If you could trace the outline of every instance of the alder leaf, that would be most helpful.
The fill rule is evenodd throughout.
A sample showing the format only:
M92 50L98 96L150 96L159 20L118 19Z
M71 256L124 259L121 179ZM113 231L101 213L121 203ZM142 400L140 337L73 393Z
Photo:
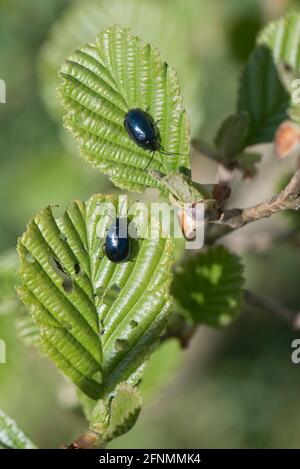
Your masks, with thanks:
M250 117L250 121L248 135L245 143L247 146L262 143L272 142L277 128L287 117L290 104L290 97L281 80L273 56L273 50L263 44L259 44L254 50L247 63L241 79L238 101L238 111L243 112L247 111Z
M152 161L148 169L160 169L165 173L183 168L189 168L189 124L187 115L183 107L177 76L173 68L163 61L158 50L150 44L146 44L138 37L132 35L128 29L113 26L97 36L95 43L84 46L70 54L63 64L60 71L63 82L59 90L59 96L66 110L65 125L74 135L80 148L81 155L95 167L109 176L113 183L121 188L133 191L142 191L147 187L160 187L159 182L153 178L145 168ZM157 151L152 159L150 152L139 147L129 137L124 127L124 117L131 108L140 108L149 113L157 124L163 149L173 155L163 155Z
M75 201L67 209L61 218L55 220L51 206L41 211L28 225L27 230L19 240L18 247L22 285L19 289L20 296L39 328L41 345L44 351L67 376L89 397L96 400L113 391L119 382L128 381L132 384L141 377L139 372L153 350L166 324L170 312L171 300L169 293L173 255L173 243L170 238L156 237L133 240L134 246L132 258L126 263L112 264L102 252L103 239L99 239L111 222L111 213L102 210L104 204L110 203L117 210L118 200L113 197L96 194L86 202Z

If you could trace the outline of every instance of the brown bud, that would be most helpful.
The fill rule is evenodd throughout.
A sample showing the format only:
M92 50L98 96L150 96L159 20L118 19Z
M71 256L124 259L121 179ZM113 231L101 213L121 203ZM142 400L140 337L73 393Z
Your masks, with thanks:
M300 127L291 121L284 121L278 128L276 132L274 140L275 146L275 152L278 158L283 159L289 156L295 151L300 148Z

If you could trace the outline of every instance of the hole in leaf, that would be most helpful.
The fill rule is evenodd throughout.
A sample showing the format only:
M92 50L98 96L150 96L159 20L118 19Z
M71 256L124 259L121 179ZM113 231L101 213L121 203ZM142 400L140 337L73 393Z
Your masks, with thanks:
M114 347L116 351L123 351L128 349L129 347L129 342L125 339L116 339L114 343Z
M32 265L35 261L35 260L33 256L30 252L28 252L25 257L26 257L27 262L31 263Z
M75 263L74 266L75 274L77 275L79 274L81 270L80 265L79 263Z
M55 256L51 255L49 257L49 262L53 268L55 272L59 275L64 277L65 275L69 275L68 274L60 262Z
M131 320L130 323L129 322L131 328L136 328L137 327L139 323L135 320Z
M67 277L63 280L62 285L62 286L65 292L68 293L72 293L72 292L74 288L73 282L71 278L69 277Z

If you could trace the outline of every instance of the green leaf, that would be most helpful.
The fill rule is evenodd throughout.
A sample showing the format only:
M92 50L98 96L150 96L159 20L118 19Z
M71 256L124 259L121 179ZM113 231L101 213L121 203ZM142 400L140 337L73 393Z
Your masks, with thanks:
M36 447L18 427L14 420L13 420L0 410L0 449L36 449Z
M150 401L160 390L164 386L173 378L176 372L182 365L182 360L184 355L177 339L169 339L160 343L160 344L151 356L144 371L136 382L141 381L139 387L144 401ZM107 430L109 419L109 409L110 397L105 401L98 401L97 405L94 400L90 399L86 395L79 391L78 396L86 418L91 424L94 423L100 426L98 433L101 429L102 434ZM120 387L134 388L128 383L121 383ZM134 405L140 401L139 396ZM100 416L97 415L100 408ZM133 389L137 392L137 387ZM113 421L116 420L114 416Z
M288 109L290 105L290 96L281 81L272 54L272 50L265 45L260 44L255 48L248 61L241 79L237 108L238 112L247 111L250 116L250 129L245 143L247 146L261 143L272 142L274 137L275 132L280 123L286 119L288 114Z
M300 24L300 13L292 12L287 14L278 20L267 25L261 33L258 40L259 44L262 44L271 49L274 60L277 64L283 63L291 67L294 72L300 72L300 58L298 53L300 44L299 30Z
M122 435L130 430L136 422L142 406L142 397L138 388L133 386L126 382L122 382L116 386L115 391L104 399L99 400L96 404L85 396L81 394L80 398L83 403L86 414L89 421L89 428L87 432L75 442L80 448L84 441L84 447L91 449L103 448L109 441Z
M207 324L213 326L226 326L236 317L239 311L242 297L242 290L244 282L243 275L243 268L239 258L229 252L222 246L216 246L189 258L182 266L178 266L172 286L172 293L180 305L187 313L194 323L199 324Z
M106 434L106 441L109 441L126 433L133 427L136 422L142 406L142 399L141 394L137 388L131 386L127 383L122 383L117 386L115 395L112 400L110 408L110 419Z
M170 312L171 300L169 294L173 256L173 242L167 238L146 238L132 241L134 257L130 261L120 264L113 264L102 253L103 240L99 239L98 229L104 237L104 230L112 222L111 214L101 206L109 203L117 209L118 203L114 197L97 194L85 202L74 201L60 219L55 219L50 207L40 212L29 224L18 244L22 285L19 291L22 300L29 310L40 331L40 340L44 351L69 378L86 394L93 399L101 398L113 390L118 383L129 380L140 379L139 371L152 351L165 327Z
M240 113L231 115L226 118L223 122L217 134L215 139L215 143L218 149L219 154L221 158L227 160L228 162L236 157L240 153L242 152L245 147L245 143L249 132L250 118L249 114L246 112L240 112Z
M157 151L150 166L153 169L160 169L165 173L184 167L189 167L189 127L188 118L182 104L178 81L175 71L163 61L157 49L149 44L145 44L140 38L130 34L129 30L115 26L98 35L95 44L89 44L71 53L59 71L63 81L59 94L67 112L65 118L65 125L74 135L79 145L82 156L93 165L109 176L113 183L118 187L133 191L142 191L147 187L160 187L159 183L145 170L152 157L149 152L138 147L129 137L124 127L124 118L128 110L137 107L146 110L158 124L161 140L161 144L165 151L183 155L162 155Z

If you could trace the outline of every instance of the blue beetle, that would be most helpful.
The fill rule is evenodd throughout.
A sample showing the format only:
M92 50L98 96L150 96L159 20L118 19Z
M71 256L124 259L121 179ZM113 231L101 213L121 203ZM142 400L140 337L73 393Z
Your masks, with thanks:
M113 222L108 230L104 245L103 246L103 252L111 262L115 263L119 263L127 261L129 259L131 251L131 244L130 239L128 235L128 221L126 217L116 218Z
M128 111L125 116L124 121L124 126L130 138L140 147L151 152L152 156L150 160L145 169L146 170L152 161L155 153L157 151L162 154L169 155L177 155L186 156L179 153L166 152L161 145L161 140L159 130L157 126L157 122L154 122L152 116L145 111L139 108L133 108Z
M146 150L153 152L161 150L160 137L159 132L151 116L146 112L139 108L135 108L128 111L124 119L124 126L129 136L137 145Z

